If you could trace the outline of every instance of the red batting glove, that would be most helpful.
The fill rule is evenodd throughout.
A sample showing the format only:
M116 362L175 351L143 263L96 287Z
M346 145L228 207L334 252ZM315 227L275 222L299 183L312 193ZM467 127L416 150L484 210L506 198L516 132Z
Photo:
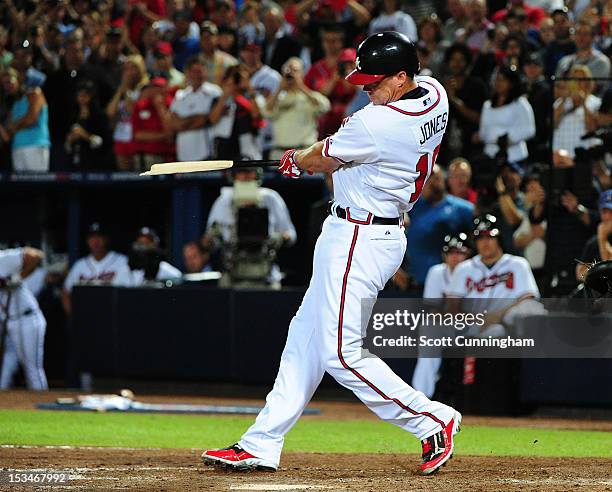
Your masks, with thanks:
M286 151L281 159L277 170L285 176L291 178L296 179L300 178L304 171L298 167L296 161L295 157L296 149L291 149Z

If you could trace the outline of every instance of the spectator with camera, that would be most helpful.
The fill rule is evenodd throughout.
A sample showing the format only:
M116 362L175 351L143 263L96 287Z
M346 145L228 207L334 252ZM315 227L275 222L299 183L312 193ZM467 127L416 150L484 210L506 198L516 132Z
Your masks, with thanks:
M165 78L157 77L151 80L142 90L139 98L136 102L132 111L131 122L133 130L133 141L134 151L138 160L138 165L148 169L155 163L173 161L175 152L174 135L169 108L173 98L172 94L167 89L167 82Z
M329 100L322 94L308 88L304 82L303 62L298 57L292 57L282 67L283 77L277 91L266 101L266 113L273 123L275 149L270 154L270 159L280 159L286 150L294 148L306 148L317 141L317 120L319 116L329 110L330 106Z
M468 0L467 7L467 11L468 21L465 23L465 27L457 32L457 41L465 42L472 51L479 52L485 47L489 31L493 29L494 25L487 18L487 6L485 0Z
M580 257L580 261L576 266L576 277L578 281L582 281L585 272L590 264L601 261L612 260L612 189L608 189L600 194L599 203L599 211L601 220L597 228L596 234L589 239L586 244Z
M77 87L76 94L77 109L73 114L71 127L66 138L65 145L72 169L77 170L95 170L110 169L112 164L111 143L111 131L107 115L99 106L93 82L86 81Z
M239 37L243 42L245 44L252 44L259 45L262 43L265 36L265 28L259 17L259 3L248 0L241 7L238 33Z
M120 85L106 108L106 113L114 130L113 134L115 158L118 170L129 171L136 169L134 157L135 153L133 142L133 130L131 118L134 106L140 95L141 90L145 87L149 80L147 75L143 58L139 55L129 55L124 63Z
M49 172L49 154L50 140L48 122L48 104L40 87L26 88L23 76L13 72L13 77L9 76L5 87L10 90L9 94L13 100L6 123L1 132L1 137L5 144L11 143L13 170L18 173L27 172Z
M281 75L276 71L262 62L261 55L261 46L257 44L247 43L240 46L240 58L249 72L250 76L250 84L257 95L261 96L265 99L276 92L281 81ZM260 135L260 139L263 155L267 155L273 148L273 126L268 119L264 119Z
M262 158L262 151L259 138L259 133L263 123L261 109L265 106L265 101L262 96L256 94L249 81L249 73L246 67L241 65L228 68L222 83L222 94L213 105L209 118L211 124L215 125L215 155L221 159L237 160Z
M533 110L523 92L520 74L516 66L508 66L502 65L495 71L493 83L493 93L490 99L484 103L480 117L479 131L475 136L474 141L484 143L484 152L490 158L502 158L514 163L526 163L529 156L526 141L535 135L535 121Z
M144 284L179 278L183 275L178 269L163 259L164 254L160 246L160 239L157 233L154 229L144 226L139 229L136 239L132 245L128 261L130 270L128 278L124 283L129 286L136 287Z
M597 113L601 105L601 99L594 95L595 84L589 68L581 65L574 65L568 74L570 79L555 83L555 101L553 105L553 121L554 125L553 140L553 150L566 150L572 159L575 155L575 148L580 147L587 148L597 144L598 140L592 138L583 140L582 136L595 130L598 126Z
M170 111L173 129L176 133L176 141L177 157L179 161L192 161L209 159L213 154L213 138L210 117L213 102L223 94L221 88L207 81L206 62L200 55L195 55L186 62L185 69L188 86L184 89L178 90L170 106Z

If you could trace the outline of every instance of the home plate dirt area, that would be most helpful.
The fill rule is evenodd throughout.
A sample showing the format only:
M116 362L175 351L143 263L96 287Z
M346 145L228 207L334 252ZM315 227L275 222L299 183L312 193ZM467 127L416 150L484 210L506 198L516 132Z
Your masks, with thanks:
M454 457L436 476L420 477L416 472L420 457L414 454L346 454L287 452L283 454L278 472L234 472L205 465L200 459L201 449L176 449L80 446L28 446L19 444L19 434L7 440L0 440L0 490L77 490L198 491L319 491L394 492L417 491L438 492L487 491L607 491L612 492L612 459L520 456L469 456L462 454L460 445ZM598 440L607 442L612 432L612 421L584 421L573 419L515 418L495 418L466 416L464 420L465 431L471 426L485 426L509 428L566 429L581 431L592 431ZM321 409L321 413L303 419L340 421L347 420L378 421L362 404L316 401L313 406ZM53 400L71 393L55 392L39 395L21 391L0 393L0 411L34 411L36 402ZM41 484L8 485L7 475L8 471L30 473L37 471L42 473L63 472L70 476L68 483L45 486ZM205 404L209 403L224 404L255 403L247 400L194 397L177 397L141 396L142 401L168 401ZM468 437L468 432L458 435L458 442Z
M377 491L435 491L439 492L476 491L567 491L571 490L612 491L612 475L610 471L610 460L598 459L504 457L476 457L456 456L439 474L429 477L421 477L414 472L418 456L402 455L363 455L300 453L288 453L284 455L280 469L276 472L230 472L199 463L200 450L123 449L119 448L5 447L0 450L1 462L16 471L22 470L31 472L37 469L52 469L69 473L72 479L64 485L36 486L35 490L113 490L180 491L202 490L221 491ZM3 490L21 490L34 488L17 485Z

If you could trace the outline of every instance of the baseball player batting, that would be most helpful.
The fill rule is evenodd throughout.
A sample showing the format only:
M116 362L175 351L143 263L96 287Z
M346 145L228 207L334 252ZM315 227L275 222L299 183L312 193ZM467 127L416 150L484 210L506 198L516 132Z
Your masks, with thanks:
M419 63L415 47L405 36L396 32L385 32L370 36L358 48L355 70L346 77L354 85L363 85L372 103L345 120L337 133L303 150L289 149L282 158L278 169L285 177L298 178L305 172L333 172L334 201L315 247L313 273L309 286L299 310L291 321L275 384L255 422L236 444L224 449L203 451L204 462L240 469L262 468L275 471L278 467L285 434L291 429L308 403L326 371L342 385L348 388L379 417L411 433L422 441L421 474L433 474L452 456L454 435L460 430L461 414L443 403L432 401L403 381L381 359L361 357L361 299L375 299L402 262L407 247L401 215L410 210L418 198L435 162L448 119L448 101L444 87L432 77L418 77Z

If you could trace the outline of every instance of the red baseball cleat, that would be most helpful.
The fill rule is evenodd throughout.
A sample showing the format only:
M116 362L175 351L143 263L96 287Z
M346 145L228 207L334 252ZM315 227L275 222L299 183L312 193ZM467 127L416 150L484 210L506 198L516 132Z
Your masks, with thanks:
M206 464L215 465L219 465L224 467L242 471L251 470L276 471L277 467L276 465L268 461L255 457L243 449L236 443L230 447L216 450L207 450L203 452L202 459Z
M429 475L436 472L452 457L454 446L454 435L460 432L460 426L462 417L459 412L455 412L454 416L444 428L443 430L433 435L422 441L422 463L420 466L420 473L423 475Z

